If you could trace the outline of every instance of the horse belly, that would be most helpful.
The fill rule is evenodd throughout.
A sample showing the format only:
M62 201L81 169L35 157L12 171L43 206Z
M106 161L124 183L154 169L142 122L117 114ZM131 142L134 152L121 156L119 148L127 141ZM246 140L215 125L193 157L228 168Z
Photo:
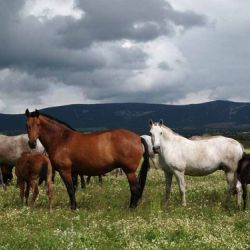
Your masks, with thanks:
M113 170L115 167L114 161L111 155L103 153L101 155L98 151L94 154L79 155L72 160L72 171L80 174L89 175L97 175L104 174Z
M110 163L111 164L102 164L98 165L94 164L84 164L78 163L80 164L74 164L72 167L72 172L75 173L84 175L88 175L92 176L101 175L107 173L111 171L115 168L114 164Z
M219 169L220 169L221 163L222 163L220 157L216 157L213 151L212 149L212 151L204 153L203 155L201 154L193 159L191 161L190 157L186 163L186 168L185 173L186 175L197 176L205 176L210 174L214 172Z
M205 176L210 174L214 172L219 169L220 165L219 164L211 167L210 165L200 166L186 166L185 173L185 175L194 176Z
M16 152L10 151L3 151L5 152L1 152L0 157L0 163L5 164L12 165L14 166L17 159L20 155L17 156L15 153Z

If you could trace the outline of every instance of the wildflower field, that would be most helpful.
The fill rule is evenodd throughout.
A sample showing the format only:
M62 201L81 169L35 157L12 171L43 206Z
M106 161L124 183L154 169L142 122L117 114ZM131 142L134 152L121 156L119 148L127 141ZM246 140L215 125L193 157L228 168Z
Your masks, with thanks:
M164 206L163 198L165 189L164 173L160 170L150 169L143 197L137 208L133 210L128 209L130 194L128 185L125 175L116 177L111 174L104 177L102 186L94 178L84 191L79 188L77 192L78 210L70 211L66 190L58 174L53 189L54 196L52 213L47 210L47 199L45 187L40 187L39 197L33 209L20 205L19 192L15 185L15 179L5 192L1 187L0 194L0 249L127 249L250 249L250 212L240 211L236 206L236 197L233 198L228 209L223 207L223 201L225 200L226 184L224 173L220 171L205 177L186 177L187 189L187 207L181 207L180 202L180 196L176 181L173 182L173 189L168 207Z

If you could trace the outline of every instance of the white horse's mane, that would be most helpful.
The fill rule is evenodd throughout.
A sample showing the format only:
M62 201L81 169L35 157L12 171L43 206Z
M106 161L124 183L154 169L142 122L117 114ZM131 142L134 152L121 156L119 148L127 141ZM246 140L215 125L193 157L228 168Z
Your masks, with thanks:
M163 129L163 136L168 137L169 134L185 138L185 137L182 136L175 132L171 129L168 127L164 125L161 125L161 126Z

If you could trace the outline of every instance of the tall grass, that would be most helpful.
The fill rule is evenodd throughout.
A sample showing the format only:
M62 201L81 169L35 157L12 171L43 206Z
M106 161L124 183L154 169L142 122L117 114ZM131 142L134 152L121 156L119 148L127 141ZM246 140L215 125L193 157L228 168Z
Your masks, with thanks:
M250 249L250 213L241 211L236 207L235 196L227 210L221 205L225 198L226 184L223 172L218 172L206 177L187 177L187 207L181 207L180 202L180 197L176 182L174 181L169 207L165 207L163 199L165 183L162 171L152 169L149 173L143 197L137 208L133 210L128 209L130 194L128 185L125 175L117 177L111 175L107 175L102 186L92 180L91 184L84 190L79 189L77 193L78 210L70 211L66 189L57 175L56 183L53 187L54 195L53 210L50 214L47 208L47 200L45 187L41 187L39 197L33 209L20 205L19 194L18 190L14 184L8 187L7 191L0 189L0 249Z

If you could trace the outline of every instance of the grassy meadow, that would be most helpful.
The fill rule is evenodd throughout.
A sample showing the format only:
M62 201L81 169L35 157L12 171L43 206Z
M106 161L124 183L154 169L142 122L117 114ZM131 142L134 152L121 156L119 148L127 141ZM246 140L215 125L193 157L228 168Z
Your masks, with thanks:
M133 210L128 209L130 194L128 185L125 175L116 177L111 174L104 177L102 186L97 182L97 178L92 180L89 186L84 190L79 189L77 193L78 209L75 211L71 211L68 204L68 197L64 186L58 175L53 190L54 196L52 213L47 210L47 199L45 187L41 187L39 197L33 209L20 205L19 192L14 183L8 187L7 192L0 188L0 249L127 249L250 249L250 212L242 212L236 206L236 196L232 200L228 210L221 206L225 198L226 184L224 173L220 171L205 177L186 177L187 189L187 207L181 207L180 202L180 197L176 181L174 180L170 202L168 207L164 206L163 197L165 189L163 171L152 169L148 173L148 178L143 197L137 208Z

